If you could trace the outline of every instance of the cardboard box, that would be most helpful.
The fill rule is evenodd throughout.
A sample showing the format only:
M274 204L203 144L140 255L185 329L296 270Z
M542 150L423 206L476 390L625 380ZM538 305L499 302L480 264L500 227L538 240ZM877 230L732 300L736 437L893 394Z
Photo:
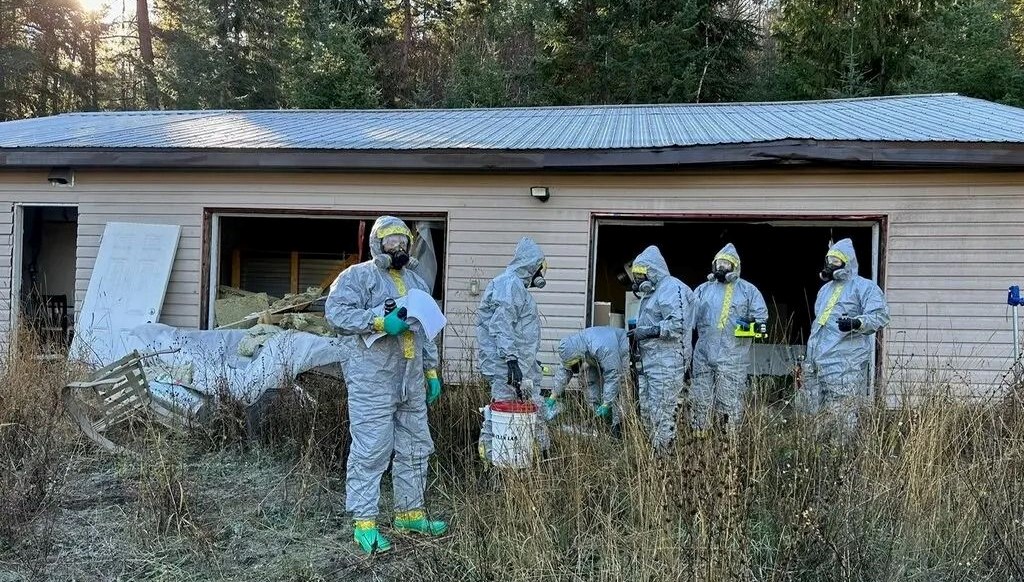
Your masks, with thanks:
M630 319L635 320L639 311L640 301L630 290L625 293L625 326L628 330L628 326Z
M624 314L618 313L610 313L610 319L609 324L613 327L621 328L626 329L625 320Z

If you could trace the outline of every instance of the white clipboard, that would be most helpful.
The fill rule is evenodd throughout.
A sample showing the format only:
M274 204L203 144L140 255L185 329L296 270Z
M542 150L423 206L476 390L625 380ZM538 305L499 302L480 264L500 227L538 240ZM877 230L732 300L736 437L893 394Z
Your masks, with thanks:
M436 301L427 293L417 289L411 289L405 297L395 298L396 308L406 307L407 311L407 319L418 322L428 340L433 341L445 326L448 321L439 308ZM364 336L364 342L367 347L371 346L377 339L387 334L381 332ZM372 311L378 316L384 317L383 304Z

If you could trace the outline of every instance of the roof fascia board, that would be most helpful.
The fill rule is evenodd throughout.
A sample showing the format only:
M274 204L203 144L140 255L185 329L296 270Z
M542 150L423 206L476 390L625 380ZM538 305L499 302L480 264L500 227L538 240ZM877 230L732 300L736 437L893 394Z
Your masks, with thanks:
M746 144L725 144L671 148L607 150L310 150L289 149L261 150L240 149L76 148L0 148L0 168L17 169L67 166L84 169L195 169L287 171L291 170L447 172L500 171L581 171L594 172L662 170L707 166L771 166L789 164L874 167L1024 168L1024 143L964 142L895 142L784 140L773 142Z

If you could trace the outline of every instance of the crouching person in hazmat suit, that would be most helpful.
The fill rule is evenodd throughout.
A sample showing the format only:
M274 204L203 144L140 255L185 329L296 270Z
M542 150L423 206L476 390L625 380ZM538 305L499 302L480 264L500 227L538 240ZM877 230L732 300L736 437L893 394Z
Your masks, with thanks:
M404 308L394 309L385 315L379 310L387 300L405 296L410 288L430 292L421 278L413 272L409 254L413 234L400 219L384 215L375 222L370 234L371 260L350 267L340 274L331 287L325 308L327 319L338 329L347 353L343 368L347 388L351 442L346 473L346 509L353 513L355 542L367 553L388 551L391 547L390 541L379 532L377 522L382 474L392 463L395 515L393 525L396 530L434 536L446 533L447 523L426 518L424 500L428 458L435 449L428 427L427 406L441 395L441 383L437 376L438 352L436 345L427 339L416 322L411 327L404 317ZM387 334L366 347L363 336L382 332Z
M833 418L844 437L851 435L857 424L857 409L869 383L869 368L874 346L874 334L888 324L890 318L888 305L881 289L872 281L858 275L858 263L851 239L843 239L834 244L827 253L825 265L819 276L826 282L819 291L815 304L815 316L808 341L803 371L803 385L797 395L797 406L810 413L826 412Z
M737 327L748 333L750 324L754 324L754 331L763 335L767 333L768 311L761 292L752 283L740 278L740 258L734 246L728 243L713 259L712 271L707 280L695 290L696 300L695 318L698 337L693 357L693 370L691 394L691 427L701 435L710 427L712 411L725 417L728 428L734 429L742 420L744 399L750 365L751 338L736 336Z
M631 269L635 293L641 296L636 325L630 332L638 344L642 368L639 377L639 398L642 419L649 430L651 442L656 454L665 454L675 437L676 423L676 412L692 350L693 308L695 296L688 286L669 274L666 261L656 246L649 246L633 261Z
M574 375L583 372L586 383L586 400L597 418L610 421L614 435L618 435L621 423L622 409L619 400L620 387L629 370L629 345L626 331L620 328L604 326L588 328L562 339L559 344L558 351L562 366L557 374L555 386L545 403L549 410L548 416L553 416L559 398Z
M544 403L540 394L542 371L537 359L540 346L541 325L537 305L529 289L545 287L546 260L542 250L532 239L524 237L517 244L511 261L504 272L493 279L485 289L478 311L476 330L480 370L490 386L492 402L518 400L531 401L536 405L539 418L544 409ZM485 460L491 459L493 430L490 420L484 419L478 453ZM542 421L538 426L538 438L541 448L546 450L548 446L546 430ZM533 383L528 393L523 383L528 380Z

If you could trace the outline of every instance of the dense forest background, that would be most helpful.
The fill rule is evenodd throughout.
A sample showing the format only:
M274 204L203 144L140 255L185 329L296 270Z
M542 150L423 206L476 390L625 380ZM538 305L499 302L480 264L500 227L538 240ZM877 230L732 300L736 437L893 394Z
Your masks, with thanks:
M1024 104L1024 1L996 0L109 0L0 0L0 119L7 120L77 110L244 108L405 108L812 99L931 92L955 92L1011 104Z

